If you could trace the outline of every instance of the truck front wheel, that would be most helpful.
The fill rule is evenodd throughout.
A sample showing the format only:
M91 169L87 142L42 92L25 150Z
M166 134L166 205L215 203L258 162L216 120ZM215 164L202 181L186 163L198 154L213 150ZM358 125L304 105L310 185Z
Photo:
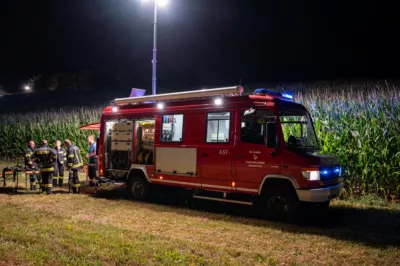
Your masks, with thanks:
M128 180L127 189L128 194L134 198L134 199L142 201L146 200L149 196L150 184L143 178L139 176L133 176Z
M280 190L271 190L266 192L263 196L262 204L263 212L264 216L269 219L277 220L282 221L289 221L293 219L299 213L300 209L300 203L296 195L293 194L292 191Z

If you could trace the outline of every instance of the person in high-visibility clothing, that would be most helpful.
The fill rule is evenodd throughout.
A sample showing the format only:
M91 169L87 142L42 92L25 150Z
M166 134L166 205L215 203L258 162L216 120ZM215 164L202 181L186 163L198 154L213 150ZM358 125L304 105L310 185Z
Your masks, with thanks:
M33 140L32 139L29 143L28 147L25 151L25 167L27 171L37 171L38 169L37 163L33 161L32 160L32 156L35 151L35 144ZM38 176L35 174L31 175L29 175L30 181L30 189L31 191L35 191L36 189L36 183L38 180Z
M83 164L83 163L79 148L77 146L73 145L69 139L65 139L64 142L67 148L67 168L72 171L72 177L70 174L69 178L69 182L72 182L72 185L73 193L76 194L80 192L80 185L78 173L78 170L82 168Z
M52 178L54 171L54 166L57 159L57 155L55 150L50 148L48 144L47 140L43 140L41 147L34 152L32 156L32 160L38 164L40 170L42 183L41 184L42 192L46 192L46 194L52 194Z
M56 142L56 147L55 149L57 153L57 159L55 165L55 169L53 181L53 186L57 186L57 182L60 188L61 187L63 186L64 172L64 167L66 160L66 150L62 147L61 146L61 142L62 141L58 140Z

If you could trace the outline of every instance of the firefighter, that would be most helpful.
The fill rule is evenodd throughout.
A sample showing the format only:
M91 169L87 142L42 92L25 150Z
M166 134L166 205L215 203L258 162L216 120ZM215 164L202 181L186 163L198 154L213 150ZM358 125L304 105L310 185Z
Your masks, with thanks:
M83 165L82 159L79 148L77 146L73 145L69 139L65 139L64 144L66 145L67 149L67 167L71 174L72 171L72 177L70 173L69 178L69 183L72 183L73 193L77 195L80 191L80 184L79 180L78 171Z
M89 167L88 168L89 181L90 187L96 186L95 185L95 180L97 168L98 158L96 151L96 142L94 141L94 137L95 136L91 135L88 137L88 141L90 145L86 158L88 158Z
M66 160L66 150L62 147L61 146L61 141L59 140L57 140L55 149L57 154L57 159L55 165L55 170L54 174L53 185L54 187L57 186L57 182L58 182L58 186L61 187L63 186L64 172L64 167Z
M38 169L37 163L31 160L32 156L35 151L35 144L33 140L32 140L30 141L29 142L28 147L25 151L25 164L26 170L31 171L37 171ZM34 175L30 175L30 189L31 191L35 191L36 189L36 182L38 181L38 177L35 173Z
M57 154L55 150L50 148L48 144L47 140L43 140L40 148L35 151L32 157L32 160L38 163L40 170L42 182L41 183L42 188L42 192L46 192L46 194L52 194L52 177L54 172L54 168L57 158Z

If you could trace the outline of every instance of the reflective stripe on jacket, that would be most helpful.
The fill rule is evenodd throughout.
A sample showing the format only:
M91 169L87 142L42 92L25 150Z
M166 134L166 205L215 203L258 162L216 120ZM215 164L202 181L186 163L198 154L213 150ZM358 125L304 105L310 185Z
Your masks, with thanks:
M73 169L77 169L83 166L83 163L79 148L77 146L73 145L72 145L68 148L67 153L67 166L72 168Z
M32 156L35 151L36 150L30 148L30 147L25 150L25 155L24 159L25 163L25 166L32 168L34 164L31 158L32 158Z

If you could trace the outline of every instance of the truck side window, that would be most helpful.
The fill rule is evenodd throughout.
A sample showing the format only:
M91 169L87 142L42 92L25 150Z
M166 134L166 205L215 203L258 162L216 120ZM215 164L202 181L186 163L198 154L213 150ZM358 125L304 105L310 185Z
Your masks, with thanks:
M242 111L241 130L241 141L247 143L251 143L256 144L265 145L266 129L266 118L274 115L273 110L264 109L262 110L257 110L251 114L247 115L245 114L246 110Z
M207 113L207 129L206 142L209 143L227 143L229 142L230 122L230 112L215 112L211 113Z
M265 132L265 124L263 120L261 119L256 120L249 118L251 119L242 119L241 122L241 141L243 142L257 144L264 144Z
M182 141L183 131L183 114L175 114L173 115L163 115L162 118L161 138L161 142L180 142Z

